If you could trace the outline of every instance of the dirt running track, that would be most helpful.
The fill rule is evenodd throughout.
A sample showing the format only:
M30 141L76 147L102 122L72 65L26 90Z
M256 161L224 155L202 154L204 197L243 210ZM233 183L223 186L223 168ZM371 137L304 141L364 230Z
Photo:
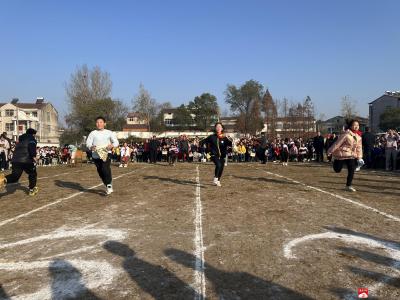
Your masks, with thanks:
M165 165L134 164L126 168L113 168L115 194L106 196L92 165L75 168L60 167L39 169L39 195L33 198L26 195L26 182L11 187L0 197L0 299L352 299L357 299L357 288L369 288L370 299L398 299L400 295L400 176L396 174L364 171L357 173L354 185L358 193L348 193L343 190L346 172L336 175L327 165L307 164L293 164L288 166L249 164L230 164L225 170L221 189L212 185L213 166L209 164L193 164L185 163L172 167Z

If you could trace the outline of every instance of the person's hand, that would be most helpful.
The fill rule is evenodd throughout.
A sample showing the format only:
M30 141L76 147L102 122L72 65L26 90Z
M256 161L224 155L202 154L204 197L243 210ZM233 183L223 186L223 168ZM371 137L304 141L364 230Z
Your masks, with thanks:
M111 144L110 143L107 147L108 150L112 150L113 149L113 145Z

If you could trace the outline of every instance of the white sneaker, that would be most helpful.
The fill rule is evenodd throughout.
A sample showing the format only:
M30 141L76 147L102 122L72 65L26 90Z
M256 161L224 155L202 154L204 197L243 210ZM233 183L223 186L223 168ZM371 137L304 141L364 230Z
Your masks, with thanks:
M120 163L119 168L122 168L124 166L121 164Z
M216 186L221 187L221 185L220 181L217 181L216 184Z
M356 189L351 186L346 186L345 190L346 188L346 191L352 192L356 192Z
M125 168L128 166L126 165L122 166Z
M218 178L214 178L213 180L213 184L216 185L217 185L218 181Z
M113 189L112 185L107 185L107 187L106 191L107 195L111 195L109 194L113 193Z

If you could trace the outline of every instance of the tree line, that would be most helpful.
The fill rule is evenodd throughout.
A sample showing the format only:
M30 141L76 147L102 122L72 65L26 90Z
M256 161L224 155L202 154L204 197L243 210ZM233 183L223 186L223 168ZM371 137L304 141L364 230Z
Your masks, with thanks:
M112 81L109 73L97 66L90 69L88 66L84 65L77 68L65 85L69 111L65 118L67 127L61 137L62 143L77 143L95 127L94 120L99 114L107 118L107 127L112 130L121 131L125 123L129 111L138 112L143 119L147 121L148 131L161 132L169 128L164 122L164 112L172 107L171 102L159 102L151 96L150 92L141 84L137 93L133 98L130 107L120 100L112 97ZM281 100L273 98L269 91L259 82L255 80L250 80L238 86L229 83L224 93L225 103L229 106L232 116L237 119L236 130L241 133L255 134L261 131L266 123L268 123L268 132L273 135L276 131L278 118L284 118L285 126L305 131L310 128L308 122L312 122L315 118L314 106L309 95L301 102L291 102L286 99ZM182 104L173 111L174 117L171 124L176 129L210 130L211 126L221 118L221 112L215 95L205 92L191 100L186 104Z

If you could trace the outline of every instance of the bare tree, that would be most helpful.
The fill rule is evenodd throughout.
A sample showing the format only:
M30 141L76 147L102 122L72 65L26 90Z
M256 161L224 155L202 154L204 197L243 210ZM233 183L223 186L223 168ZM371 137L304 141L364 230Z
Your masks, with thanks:
M100 67L96 66L92 69L89 69L87 65L84 65L76 69L75 73L71 74L70 81L65 86L70 106L89 103L91 101L109 98L111 94L112 86L112 82L109 73L102 71Z
M343 96L341 100L341 112L343 116L344 117L349 120L350 119L357 115L357 113L358 113L356 109L357 103L356 101L350 98L350 96Z
M132 101L132 105L134 110L140 113L143 119L144 118L145 119L148 125L148 130L151 131L150 124L151 122L157 115L158 106L156 100L152 98L151 97L150 93L144 88L143 84L140 84L138 93Z

